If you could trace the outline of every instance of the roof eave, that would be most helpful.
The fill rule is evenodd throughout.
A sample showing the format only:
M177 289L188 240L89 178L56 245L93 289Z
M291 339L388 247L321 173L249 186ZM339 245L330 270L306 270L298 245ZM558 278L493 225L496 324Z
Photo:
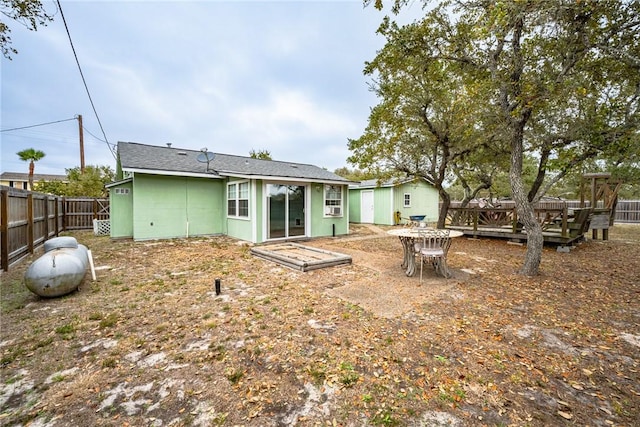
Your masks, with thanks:
M176 171L160 170L137 168L124 168L123 166L122 171L124 172L137 173L157 175L172 176L184 176L205 178L209 178L220 179L222 175L220 175L215 172L204 173L192 172Z
M105 184L105 188L109 188L124 184L132 181L134 179L130 178L126 178L121 180L112 182L107 184Z
M232 172L224 171L218 171L219 175L224 176L236 178L251 179L256 179L276 181L291 181L330 184L348 185L351 181L338 180L334 180L323 178L294 177L290 176L272 175L264 175L244 174Z

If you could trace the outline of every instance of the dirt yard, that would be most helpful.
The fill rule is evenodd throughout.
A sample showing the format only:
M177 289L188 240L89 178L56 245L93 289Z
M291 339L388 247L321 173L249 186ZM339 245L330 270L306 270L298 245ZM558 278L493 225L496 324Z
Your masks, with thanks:
M23 274L34 256L2 275L0 421L3 426L406 426L547 426L552 425L633 426L640 417L640 226L615 225L608 241L589 239L565 254L545 247L540 276L531 279L516 274L526 248L500 240L455 238L448 257L455 278L446 280L429 273L423 284L402 274L400 241L373 228L354 226L350 236L309 241L303 244L352 255L353 264L302 273L252 256L248 246L224 237L148 242L115 241L86 232L71 234L92 250L98 279L92 283L89 272L79 291L57 299L42 299L30 293L23 284ZM216 296L214 281L221 278L221 294Z

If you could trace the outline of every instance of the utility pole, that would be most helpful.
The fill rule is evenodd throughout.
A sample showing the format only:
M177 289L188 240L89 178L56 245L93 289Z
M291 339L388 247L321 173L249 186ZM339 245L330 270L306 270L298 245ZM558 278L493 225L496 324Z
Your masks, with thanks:
M80 169L82 175L85 171L84 152L83 129L82 119L82 115L77 115L79 130L79 134L80 156Z

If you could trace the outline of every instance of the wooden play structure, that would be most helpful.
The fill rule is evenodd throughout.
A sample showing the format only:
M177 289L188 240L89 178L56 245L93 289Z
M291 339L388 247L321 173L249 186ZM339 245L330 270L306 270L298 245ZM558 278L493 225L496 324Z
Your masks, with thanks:
M608 228L613 225L618 197L619 192L622 185L620 181L611 182L611 174L607 173L591 173L589 174L584 174L581 183L580 199L581 207L586 207L587 203L586 196L589 191L589 206L591 209L591 218L589 230L592 229L592 238L597 240L598 230L602 230L602 240L608 240Z

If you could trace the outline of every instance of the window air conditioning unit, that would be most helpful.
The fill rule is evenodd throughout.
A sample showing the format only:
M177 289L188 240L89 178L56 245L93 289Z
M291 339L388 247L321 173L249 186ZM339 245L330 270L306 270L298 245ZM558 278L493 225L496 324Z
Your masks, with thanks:
M334 216L338 216L341 215L341 207L337 206L331 206L326 210L328 210L327 214L330 215Z

